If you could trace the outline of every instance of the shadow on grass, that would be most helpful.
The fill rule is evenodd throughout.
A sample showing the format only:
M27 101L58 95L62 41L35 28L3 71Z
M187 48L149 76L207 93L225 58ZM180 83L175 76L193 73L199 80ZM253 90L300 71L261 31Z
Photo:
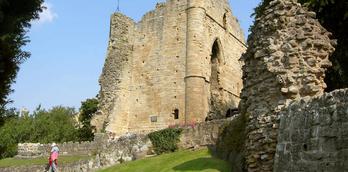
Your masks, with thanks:
M201 171L211 169L211 170L215 170L221 172L230 172L230 168L228 164L227 165L224 161L214 158L198 158L181 164L174 167L173 170L178 171Z

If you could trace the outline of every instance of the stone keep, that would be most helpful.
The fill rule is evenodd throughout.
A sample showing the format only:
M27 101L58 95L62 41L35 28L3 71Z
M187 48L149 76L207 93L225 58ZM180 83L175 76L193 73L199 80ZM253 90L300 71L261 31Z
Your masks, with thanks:
M335 42L330 40L330 33L325 30L315 18L316 14L307 10L294 0L273 0L267 8L261 17L256 19L256 23L248 40L248 51L242 56L245 63L243 67L243 82L244 86L241 96L241 108L242 114L249 117L249 123L247 127L246 158L248 171L272 171L275 151L276 151L279 111L287 106L291 101L296 100L309 98L322 95L326 86L324 82L325 70L332 65L328 58L333 51Z
M236 18L233 16L227 0L167 0L166 3L157 4L156 9L145 14L140 22L136 23L128 17L118 13L112 14L111 21L110 38L107 57L100 80L101 89L99 94L100 104L99 110L92 121L92 125L96 127L97 132L104 130L117 136L127 133L143 133L168 127L170 125L189 123L222 118L232 109L238 107L240 91L242 87L241 73L241 63L239 59L246 48L242 31Z

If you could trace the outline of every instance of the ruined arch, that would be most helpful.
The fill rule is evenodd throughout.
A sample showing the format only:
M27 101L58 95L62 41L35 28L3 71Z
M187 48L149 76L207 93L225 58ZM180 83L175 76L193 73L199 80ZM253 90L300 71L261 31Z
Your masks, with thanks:
M222 44L220 38L216 37L212 40L212 41L209 47L211 47L210 52L211 54L210 55L212 58L213 52L213 48L215 47L218 51L217 57L220 63L223 64L225 63L224 54L224 52Z
M207 119L208 120L210 120L220 118L221 114L218 107L221 105L221 88L222 88L220 84L219 79L221 65L225 64L224 63L223 55L223 51L220 40L216 38L211 46L210 63L210 76L209 80L210 85L209 90L210 94L209 103L209 113Z
M218 80L219 76L219 67L222 61L221 43L220 43L219 39L216 39L213 44L211 49L210 62L211 73L210 78L210 87L211 93L213 89L218 89L219 84Z

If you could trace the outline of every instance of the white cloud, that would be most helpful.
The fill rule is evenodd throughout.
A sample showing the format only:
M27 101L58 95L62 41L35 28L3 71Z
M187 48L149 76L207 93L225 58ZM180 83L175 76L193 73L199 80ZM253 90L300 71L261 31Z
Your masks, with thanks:
M50 23L54 21L58 16L53 10L52 6L53 5L47 2L45 2L41 5L45 7L41 13L39 15L39 19L33 21L33 24L39 24Z

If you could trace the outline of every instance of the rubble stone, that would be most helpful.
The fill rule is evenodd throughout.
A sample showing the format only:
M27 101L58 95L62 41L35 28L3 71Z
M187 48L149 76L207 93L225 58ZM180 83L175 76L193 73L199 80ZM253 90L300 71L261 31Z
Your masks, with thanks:
M330 54L334 51L334 46L329 37L331 34L324 29L315 18L315 13L308 11L304 8L295 0L273 0L266 9L264 14L259 18L257 18L251 34L248 39L248 49L242 58L245 64L243 67L243 83L244 87L241 94L241 112L249 117L249 124L247 128L248 134L248 138L246 143L247 155L246 159L247 163L248 171L272 171L277 139L279 112L281 109L287 107L292 100L297 100L322 95L326 86L324 82L325 70L332 65L328 58Z

